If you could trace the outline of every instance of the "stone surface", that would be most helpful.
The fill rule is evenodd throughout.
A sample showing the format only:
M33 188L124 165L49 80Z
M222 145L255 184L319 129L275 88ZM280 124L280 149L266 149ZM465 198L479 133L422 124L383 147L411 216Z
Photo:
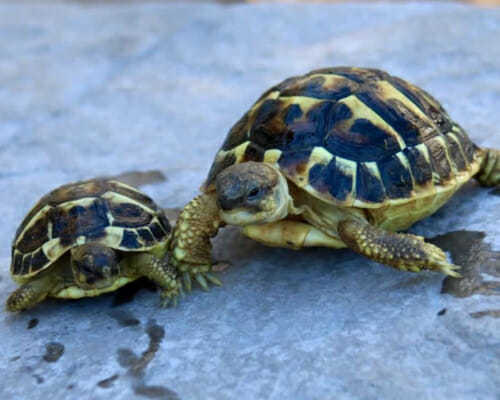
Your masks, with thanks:
M161 170L167 182L146 181L143 189L165 207L180 207L195 194L225 133L264 89L286 77L320 67L345 64L384 68L417 84L434 94L479 144L500 147L500 12L442 3L402 5L181 5L177 4L155 5L0 5L0 175L2 223L0 251L0 303L15 287L8 274L10 243L20 219L43 193L67 181L134 171ZM348 251L314 249L298 252L261 246L228 229L215 240L217 257L232 261L233 267L219 273L225 285L208 293L196 290L175 309L159 310L157 294L141 282L117 293L79 301L48 301L34 310L17 315L0 314L0 399L129 399L133 398L198 399L498 399L500 394L500 302L498 297L500 234L500 198L471 182L440 212L416 225L411 231L430 237L466 230L476 242L487 267L474 276L489 287L465 298L441 293L442 275L404 273L370 262ZM467 250L462 260L478 261L458 233L436 239L455 255Z

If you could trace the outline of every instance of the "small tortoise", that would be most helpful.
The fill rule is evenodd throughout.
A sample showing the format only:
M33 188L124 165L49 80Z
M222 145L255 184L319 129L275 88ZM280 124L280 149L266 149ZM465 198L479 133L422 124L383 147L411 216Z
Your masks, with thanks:
M456 271L459 267L448 263L442 250L415 235L395 233L436 212L466 182L473 176L485 187L500 183L500 151L476 147L459 125L452 121L440 104L425 91L401 79L379 70L347 67L338 67L313 71L302 76L289 78L265 92L242 118L231 129L215 159L202 190L203 194L188 203L180 215L170 246L172 253L171 262L183 275L189 290L192 275L206 288L204 274L209 273L212 264L210 240L224 224L241 226L245 235L267 245L294 248L321 246L336 248L349 248L375 261L401 269L417 272L423 269L436 270L455 277L461 276Z
M168 219L149 197L129 186L113 180L95 179L61 186L44 196L27 215L17 230L12 249L11 273L14 280L22 286L12 293L7 301L7 310L19 311L33 307L48 296L73 299L97 295L114 290L142 276L147 277L159 285L164 306L177 297L179 288L174 271L164 259L171 230Z

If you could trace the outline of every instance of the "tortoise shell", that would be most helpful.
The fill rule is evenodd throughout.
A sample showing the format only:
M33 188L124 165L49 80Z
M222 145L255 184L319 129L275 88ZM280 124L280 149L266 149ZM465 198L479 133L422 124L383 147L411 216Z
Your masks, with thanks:
M288 179L317 198L341 206L354 206L364 208L377 208L388 205L405 203L416 197L432 195L439 191L455 188L470 178L478 169L478 149L459 125L452 121L438 101L425 91L401 79L379 70L347 67L338 67L312 71L306 75L289 78L266 91L243 117L232 127L216 157L204 186L203 191L213 191L216 175L228 166L246 161L267 162L277 165Z
M162 210L154 203L152 199L134 188L119 182L105 179L95 179L64 185L43 196L23 220L17 231L13 242L11 272L14 277L19 276L28 278L47 268L69 249L90 241L102 243L114 249L125 251L142 251L150 249L160 242L167 239L171 229L170 225Z

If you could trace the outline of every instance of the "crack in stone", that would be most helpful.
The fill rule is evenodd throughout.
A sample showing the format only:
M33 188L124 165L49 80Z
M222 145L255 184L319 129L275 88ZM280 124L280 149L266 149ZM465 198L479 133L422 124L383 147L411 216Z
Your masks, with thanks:
M495 318L500 318L500 309L494 309L490 310L485 310L477 312L472 313L468 314L473 318L477 318L476 319L488 316Z

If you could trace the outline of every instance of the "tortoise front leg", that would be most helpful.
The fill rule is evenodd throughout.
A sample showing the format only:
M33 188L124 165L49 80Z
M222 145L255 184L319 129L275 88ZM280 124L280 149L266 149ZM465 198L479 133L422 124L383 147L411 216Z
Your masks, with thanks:
M57 284L54 280L55 276L49 275L31 281L21 286L12 293L8 298L6 302L6 309L11 312L17 312L32 308L36 305L44 300L53 290Z
M223 222L219 215L219 210L216 202L216 198L215 194L204 194L197 197L188 203L180 214L173 233L170 245L171 254L170 259L170 264L183 274L184 285L189 292L192 286L191 282L193 278L201 285L203 289L208 290L207 280L216 285L221 285L221 282L214 276L210 272L214 263L211 256L212 248L210 239L216 235Z
M166 307L172 302L174 306L177 304L177 298L180 294L181 286L177 280L177 275L175 269L164 259L158 259L155 255L148 253L129 254L121 263L121 266L124 267L124 274L133 277L140 277L144 276L156 283L161 289L161 306Z
M476 179L484 186L495 186L500 184L500 150L485 148L483 151L485 155L479 171L476 176Z
M404 270L418 272L423 269L436 270L448 275L455 277L462 276L456 271L460 267L447 262L445 253L439 248L429 243L424 242L423 238L415 235L407 234L393 233L373 226L365 222L354 220L346 220L339 223L338 230L340 236L347 246L353 250L375 261Z

